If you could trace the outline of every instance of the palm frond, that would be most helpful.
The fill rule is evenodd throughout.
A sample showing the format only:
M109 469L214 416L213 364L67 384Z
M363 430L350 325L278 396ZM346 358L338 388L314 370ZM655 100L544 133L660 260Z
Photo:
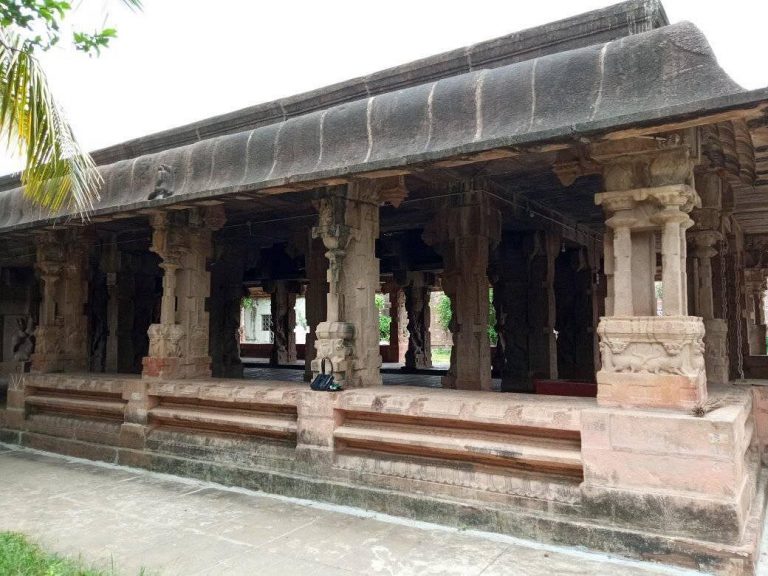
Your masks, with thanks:
M54 211L64 207L73 208L82 215L88 215L98 197L98 193L102 180L90 155L80 149L72 130L52 95L44 73L38 61L25 47L24 39L9 31L0 31L0 135L6 136L8 148L15 147L25 160L25 167L20 176L26 195L40 205ZM123 0L131 4L141 0Z

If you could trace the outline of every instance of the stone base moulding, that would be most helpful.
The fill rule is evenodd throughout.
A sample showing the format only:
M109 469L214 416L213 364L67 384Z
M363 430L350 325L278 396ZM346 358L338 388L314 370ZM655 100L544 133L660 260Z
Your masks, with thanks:
M316 393L299 384L215 379L175 380L92 374L25 374L11 385L7 411L0 411L0 441L81 457L205 479L236 486L354 506L451 525L468 526L558 544L585 546L637 558L679 564L714 574L753 575L765 504L765 485L756 458L752 393L738 388L713 389L712 397L717 406L699 418L679 411L601 407L591 398L565 398L402 387L360 388L333 393Z
M599 404L609 406L672 408L688 410L704 405L707 400L707 385L704 356L704 324L701 318L685 316L663 316L659 317L602 317L598 329L602 362L602 368L597 374Z

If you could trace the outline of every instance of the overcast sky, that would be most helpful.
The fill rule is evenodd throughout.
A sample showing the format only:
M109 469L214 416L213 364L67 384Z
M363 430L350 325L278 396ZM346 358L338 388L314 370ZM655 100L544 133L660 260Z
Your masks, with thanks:
M105 19L118 30L119 38L97 59L58 47L42 57L51 85L84 147L92 150L175 126L330 84L430 55L613 4L602 0L459 0L396 0L378 1L344 0L263 2L258 0L144 0L144 12L133 13L114 0L81 0L70 20L81 28L97 28ZM664 5L670 21L691 20L705 32L723 68L746 89L768 86L765 40L768 4L765 0L731 0L725 3L699 0L665 0ZM4 151L0 156L0 175L20 167Z

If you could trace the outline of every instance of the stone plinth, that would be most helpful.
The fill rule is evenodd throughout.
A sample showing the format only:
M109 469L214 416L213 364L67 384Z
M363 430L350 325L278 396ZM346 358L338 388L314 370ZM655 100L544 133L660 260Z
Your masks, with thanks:
M340 322L321 322L316 329L317 338L315 342L316 356L311 363L313 374L326 373L332 373L336 381L344 385L348 385L348 375L351 371L354 358L353 344L355 337L355 327L352 323ZM325 369L322 365L325 360Z
M703 321L697 317L680 316L650 317L615 316L601 319L598 330L603 368L597 373L598 391L598 401L601 405L618 406L638 406L691 409L706 402L707 396L703 340L705 332Z
M740 540L755 491L756 455L752 450L751 396L748 392L723 389L713 393L714 409L700 417L677 412L602 408L582 411L582 456L584 464L583 504L590 515L620 525L646 530L733 544Z

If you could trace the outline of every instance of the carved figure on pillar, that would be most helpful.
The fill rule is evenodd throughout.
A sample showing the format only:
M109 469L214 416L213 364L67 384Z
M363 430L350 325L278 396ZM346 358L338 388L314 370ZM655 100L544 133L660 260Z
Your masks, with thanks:
M405 355L405 370L432 369L430 323L431 314L429 304L434 279L431 274L420 272L408 273L408 283L403 289L405 297L405 305L407 316L408 345Z
M379 343L378 314L375 304L375 295L379 287L379 262L375 255L375 241L379 233L379 185L374 181L361 181L326 189L315 202L319 213L318 226L313 229L313 237L322 239L329 265L327 275L329 290L327 298L327 318L317 326L316 355L312 363L313 374L320 373L323 358L332 364L335 378L346 387L374 386L381 384Z
M37 246L37 267L43 287L39 325L35 333L36 341L35 351L31 359L31 369L38 372L79 371L85 370L88 364L87 329L87 318L85 314L85 307L87 300L87 256L90 245L89 230L72 229L44 232L40 234Z
M696 192L690 185L692 172L687 148L679 147L648 156L641 155L606 167L606 187L619 189L596 194L596 204L603 206L608 218L606 223L612 231L614 313L601 319L599 329L602 368L597 374L599 403L606 405L645 406L691 409L707 400L704 342L705 327L701 318L687 315L686 258L685 230L693 223L687 214L701 202ZM663 316L655 316L651 307L655 269L655 253L649 240L659 230L662 238Z
M300 289L299 284L282 281L275 281L264 284L264 290L271 295L271 308L273 344L270 356L270 365L275 366L292 364L297 360L295 330L296 319L295 310L296 295Z
M461 194L453 198L450 204L441 208L425 229L423 236L426 243L434 247L443 256L444 268L442 285L452 304L451 330L453 337L450 368L443 378L443 387L460 389L491 390L490 344L487 330L489 309L489 283L487 274L489 251L499 242L501 230L501 213L490 204L487 194L479 187L461 185Z
M207 377L211 375L211 359L209 353L209 314L206 308L206 301L210 295L210 273L207 269L207 264L212 254L212 232L221 228L226 221L223 206L217 205L201 209L195 208L171 213L157 212L152 215L153 236L151 250L163 259L160 266L163 270L163 292L161 302L160 323L151 325L148 331L149 339L149 356L143 359L143 377L178 378Z

